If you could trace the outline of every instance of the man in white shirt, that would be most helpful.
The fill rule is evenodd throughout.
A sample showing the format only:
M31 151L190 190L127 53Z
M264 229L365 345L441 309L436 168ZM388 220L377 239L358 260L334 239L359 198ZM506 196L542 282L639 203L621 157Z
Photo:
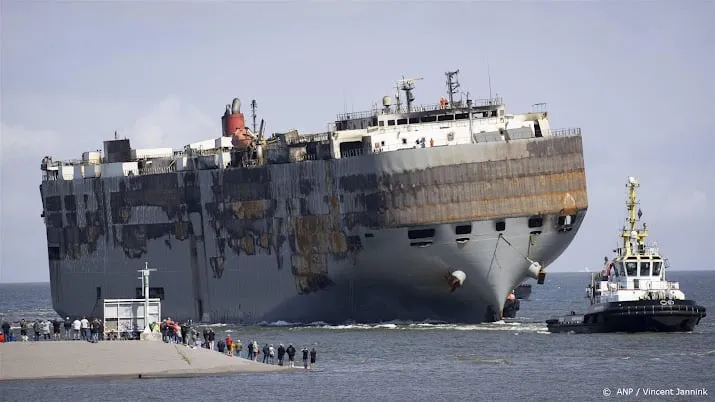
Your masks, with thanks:
M88 340L89 338L89 322L86 318L85 316L81 321L81 326L82 340Z
M80 335L81 323L79 319L75 319L72 323L72 328L73 332L72 337L73 340L78 340L80 339Z

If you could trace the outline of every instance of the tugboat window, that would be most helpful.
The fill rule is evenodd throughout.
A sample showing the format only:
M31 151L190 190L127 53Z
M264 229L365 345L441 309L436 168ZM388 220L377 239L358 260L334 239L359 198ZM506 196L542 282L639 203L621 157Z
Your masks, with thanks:
M626 272L628 276L637 276L638 272L637 273L638 267L638 266L637 262L626 262Z
M617 262L615 265L618 276L624 276L625 274L625 272L624 267L622 262Z
M660 274L662 264L663 263L659 261L655 261L654 260L653 265L652 275L657 276L661 275Z
M641 262L640 265L640 276L650 276L650 262Z

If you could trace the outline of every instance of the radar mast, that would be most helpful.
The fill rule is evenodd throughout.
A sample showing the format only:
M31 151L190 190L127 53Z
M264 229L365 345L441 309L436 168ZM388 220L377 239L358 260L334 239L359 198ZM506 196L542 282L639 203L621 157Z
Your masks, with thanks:
M253 133L256 133L256 126L257 112L256 114L257 108L257 104L256 99L252 100L250 106L251 106L252 116L252 129Z
M444 73L447 78L446 84L447 86L447 91L449 103L449 107L452 108L454 107L454 96L457 92L457 90L460 86L458 79L459 70L454 71L448 71Z
M413 102L415 98L412 92L414 89L414 82L418 80L422 80L422 77L410 78L404 78L404 75L403 78L397 81L396 87L398 91L396 95L397 110L400 111L401 105L401 101L399 96L400 90L404 91L405 95L407 108L407 112L411 112L411 107Z

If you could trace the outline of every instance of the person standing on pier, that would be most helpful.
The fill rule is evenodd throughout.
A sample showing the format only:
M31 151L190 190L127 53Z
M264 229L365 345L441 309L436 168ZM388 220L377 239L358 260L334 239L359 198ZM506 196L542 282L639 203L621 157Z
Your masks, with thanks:
M87 341L85 340L89 340L89 322L86 317L83 317L81 321L80 320L81 326L81 339Z
M72 323L73 335L72 339L75 340L79 340L80 338L81 325L81 321L79 319L75 319Z
M249 342L248 347L248 357L247 355L248 360L253 360L254 358L254 349L253 342Z
M34 323L33 322L34 341L39 341L40 339L41 326L40 325L39 319L36 319Z
M283 366L283 362L286 351L286 349L283 344L280 344L277 350L278 364L279 366Z
M316 348L312 348L310 352L310 368L313 369L316 363L316 357L317 353L315 349Z
M302 353L304 369L308 369L308 360L309 352L307 348L305 346L301 351Z
M242 348L242 344L240 339L238 339L234 344L234 354L236 357L240 357L241 355Z
M7 321L3 321L2 326L2 331L5 338L5 339L9 339L10 332L11 326Z
M289 344L288 348L286 350L287 356L288 354L289 363L289 367L293 368L294 366L294 360L296 352L296 350L292 344Z
M209 329L208 337L209 345L210 350L215 350L215 331L214 333L213 329Z
M66 317L64 321L64 339L66 340L70 340L71 338L71 334L72 322L69 317Z
M26 342L28 341L28 337L27 333L28 329L28 325L25 319L21 319L20 325L21 331L21 341Z
M226 351L228 356L232 356L233 354L233 340L230 335L227 335L225 341L226 347L227 347Z
M268 363L269 355L269 348L268 344L265 344L262 350L263 354L262 361L264 364Z

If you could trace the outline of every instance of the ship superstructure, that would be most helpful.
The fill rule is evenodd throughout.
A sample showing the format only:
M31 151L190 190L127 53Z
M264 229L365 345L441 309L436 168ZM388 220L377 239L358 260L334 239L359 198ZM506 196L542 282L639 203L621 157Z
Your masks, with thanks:
M263 120L256 129L255 101L251 102L254 126L248 129L238 98L225 108L221 137L187 145L184 149L132 149L128 138L104 141L104 152L84 152L82 161L54 162L49 156L42 161L43 181L41 186L54 308L62 315L84 315L96 311L102 299L140 295L135 272L147 261L155 269L149 296L162 298L162 311L172 317L249 323L276 320L312 322L373 321L395 319L475 322L500 318L501 307L514 287L528 276L543 282L546 267L564 251L577 232L588 208L581 136L578 129L552 130L546 110L510 115L500 98L459 101L457 72L447 72L448 95L432 106L415 106L414 79L400 79L394 107L390 96L383 98L382 107L365 112L341 114L327 132L300 136L296 130L265 137Z

